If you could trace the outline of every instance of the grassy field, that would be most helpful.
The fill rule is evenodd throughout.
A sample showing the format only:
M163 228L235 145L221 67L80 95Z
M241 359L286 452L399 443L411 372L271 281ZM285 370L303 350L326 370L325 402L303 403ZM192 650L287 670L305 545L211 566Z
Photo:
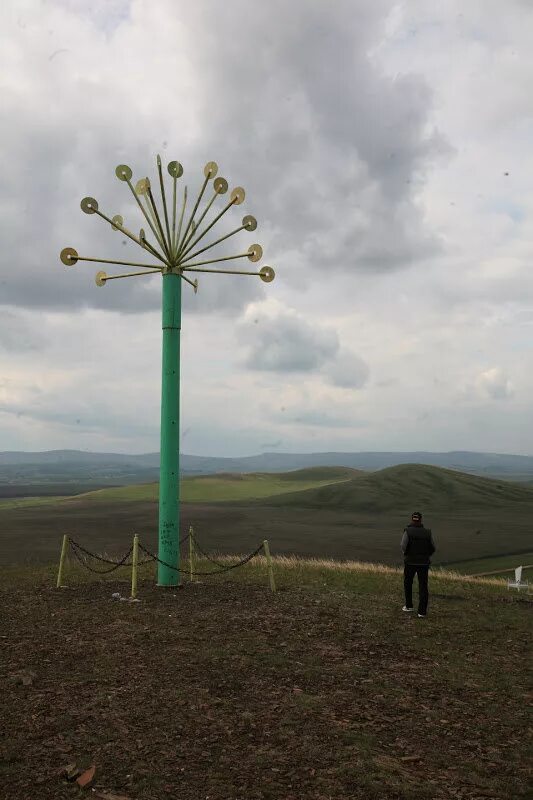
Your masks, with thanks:
M285 473L220 474L204 476L183 477L180 486L180 495L183 502L227 502L262 498L274 495L317 488L336 482L347 480L361 473L348 468L320 467ZM76 495L38 496L40 495L0 499L0 515L3 510L41 506L53 506L60 503L76 503L81 500L85 503L101 503L108 504L130 502L156 502L158 498L159 484L155 483L132 485L84 491Z
M352 471L320 468L283 474L223 475L190 478L183 480L183 503L181 509L181 529L185 533L192 524L204 545L228 553L250 551L266 537L276 554L375 561L392 565L400 563L399 539L413 509L422 509L426 524L433 529L437 547L434 564L453 563L456 570L489 571L466 562L509 556L509 567L523 564L531 551L531 521L533 514L533 489L429 467L406 465L369 474L363 473L352 479ZM119 553L130 544L134 532L141 534L152 548L156 546L158 516L157 484L109 489L60 500L48 497L43 501L18 500L0 503L0 564L51 562L58 554L62 534L68 533L91 549Z
M450 470L426 465L409 464L387 468L373 473L362 473L352 480L287 495L282 498L270 497L269 505L289 505L313 508L340 508L361 513L366 512L381 514L385 511L404 509L410 511L415 509L454 512L480 508L500 509L518 505L533 509L533 488L519 484L474 476Z
M493 558L485 558L457 563L449 566L451 568L465 574L480 574L489 573L506 577L506 579L511 577L510 571L521 565L524 567L523 576L525 578L533 579L533 552L518 555L504 556L500 556Z
M432 576L429 616L424 620L402 613L401 575L392 569L281 559L275 563L278 593L269 592L264 559L223 576L206 577L177 591L156 589L150 565L139 589L140 603L113 602L112 591L128 596L127 572L97 580L76 566L66 574L67 589L55 590L55 571L47 568L4 568L0 590L3 615L1 668L4 704L0 764L3 791L10 800L65 800L81 794L63 777L66 764L96 768L90 797L136 800L230 800L468 800L529 798L527 711L531 600L507 592L503 582L459 579L445 574Z

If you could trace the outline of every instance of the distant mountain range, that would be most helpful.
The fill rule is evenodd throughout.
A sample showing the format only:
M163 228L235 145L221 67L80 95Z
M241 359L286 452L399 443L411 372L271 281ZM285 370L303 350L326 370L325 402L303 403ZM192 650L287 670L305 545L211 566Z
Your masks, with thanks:
M183 474L278 472L321 466L335 466L374 471L403 464L421 464L441 467L481 476L516 481L533 481L533 456L455 451L441 453L415 451L411 452L328 452L304 454L280 453L264 453L253 456L231 458L198 456L181 454L181 470ZM159 453L133 455L110 453L96 453L73 450L54 450L41 452L0 452L0 485L26 484L79 483L97 486L132 484L159 480Z

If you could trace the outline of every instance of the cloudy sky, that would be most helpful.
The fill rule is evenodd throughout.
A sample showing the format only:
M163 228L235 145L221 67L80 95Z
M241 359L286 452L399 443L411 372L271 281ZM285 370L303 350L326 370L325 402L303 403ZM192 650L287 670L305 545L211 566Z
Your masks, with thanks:
M79 199L90 194L110 216L119 212L137 232L143 221L125 185L115 178L115 165L129 163L136 178L155 175L155 156L182 162L189 191L200 185L204 163L214 159L231 186L245 186L246 202L218 224L220 236L239 225L244 212L258 217L258 231L239 233L237 253L259 241L277 279L268 285L253 277L201 276L197 296L185 285L182 337L182 451L202 455L246 455L268 450L303 452L327 450L473 450L533 454L533 49L533 7L528 0L403 0L272 0L262 3L245 0L6 0L0 13L1 156L0 343L0 450L87 449L97 451L148 452L159 448L161 317L159 275L94 286L95 265L62 266L57 254L67 244L92 257L144 260L142 251L95 216L82 214Z

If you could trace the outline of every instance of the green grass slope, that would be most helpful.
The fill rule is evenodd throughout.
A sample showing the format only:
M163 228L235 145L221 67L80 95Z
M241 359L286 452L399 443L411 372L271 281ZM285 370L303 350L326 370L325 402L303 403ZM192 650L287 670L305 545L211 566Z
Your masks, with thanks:
M199 503L241 501L258 499L291 492L312 489L347 480L363 473L361 471L340 467L317 467L282 473L251 473L247 474L229 473L186 477L181 480L181 501ZM87 492L73 497L47 498L23 498L0 501L0 512L4 509L22 508L39 505L53 505L59 502L63 505L100 503L112 504L122 502L156 502L158 498L159 484L155 483L131 485Z
M523 570L522 578L532 583L532 591L533 589L533 552L524 552L519 554L482 558L454 563L448 564L448 568L463 574L501 577L508 580L514 577L514 571L518 566L522 566Z
M332 482L353 479L361 475L366 474L365 471L346 467L324 466L317 466L315 467L305 468L289 471L284 473L280 473L276 476L283 481L323 481Z
M380 513L391 510L446 510L453 513L468 509L489 507L499 509L517 505L533 507L533 488L492 479L478 477L446 469L426 465L408 464L384 469L373 473L363 473L354 479L331 485L270 498L264 502L270 505L278 505L320 508L332 508L363 512Z
M345 472L305 470L282 474L220 475L185 478L182 488L181 528L185 531L192 525L203 545L228 552L251 552L263 538L268 538L273 553L325 558L354 559L392 564L401 563L400 537L411 511L418 507L436 536L437 552L433 562L461 569L459 562L510 556L509 567L529 563L526 554L531 552L531 520L533 513L533 489L428 466L407 465L347 479ZM47 562L56 558L62 536L65 532L95 552L125 552L134 531L143 537L151 547L156 547L158 519L157 484L111 489L62 500L17 500L16 507L0 504L0 564ZM486 571L467 564L463 571Z

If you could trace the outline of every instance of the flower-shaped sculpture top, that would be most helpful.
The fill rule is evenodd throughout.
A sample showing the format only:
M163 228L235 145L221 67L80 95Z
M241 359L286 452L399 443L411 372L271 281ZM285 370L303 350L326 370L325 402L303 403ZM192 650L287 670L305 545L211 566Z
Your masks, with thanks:
M64 248L59 256L66 266L73 266L79 261L113 264L138 268L142 271L111 276L101 270L96 276L96 284L101 287L109 280L157 273L176 273L197 291L198 281L187 278L187 273L203 272L259 276L265 282L271 282L276 275L270 266L263 266L258 272L215 268L207 268L207 264L213 264L245 258L254 263L261 259L263 252L259 244L251 244L245 252L236 255L214 258L203 255L219 244L243 230L253 232L257 226L257 220L251 215L244 216L240 226L211 242L204 244L204 238L224 215L234 206L241 205L245 197L245 190L238 186L230 192L229 199L220 212L208 222L206 218L216 199L228 192L228 183L223 177L217 177L218 167L215 162L209 162L204 169L204 181L190 214L187 209L187 185L183 190L183 198L178 208L178 180L183 174L183 167L178 161L172 161L166 166L172 182L172 203L168 207L161 158L157 155L157 170L161 197L162 213L157 207L149 178L141 178L134 187L132 180L132 169L127 165L119 165L115 171L117 178L127 184L148 225L154 239L151 243L142 227L137 236L125 227L123 218L118 214L110 218L101 211L95 198L85 197L81 202L81 207L85 214L96 214L110 224L113 230L120 231L156 259L160 263L152 264L80 256L74 248ZM210 181L212 181L212 194L200 213L200 205Z

